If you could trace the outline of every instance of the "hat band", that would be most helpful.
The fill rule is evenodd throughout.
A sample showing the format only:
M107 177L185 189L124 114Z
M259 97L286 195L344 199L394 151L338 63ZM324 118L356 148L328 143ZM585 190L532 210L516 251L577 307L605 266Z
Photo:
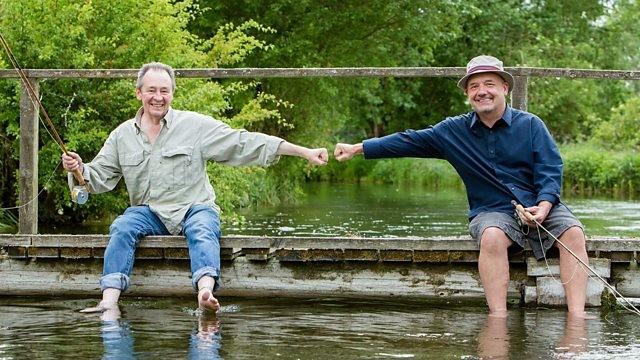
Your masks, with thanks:
M479 71L503 71L501 68L493 66L485 65L481 65L472 68L467 71L467 75L472 74Z

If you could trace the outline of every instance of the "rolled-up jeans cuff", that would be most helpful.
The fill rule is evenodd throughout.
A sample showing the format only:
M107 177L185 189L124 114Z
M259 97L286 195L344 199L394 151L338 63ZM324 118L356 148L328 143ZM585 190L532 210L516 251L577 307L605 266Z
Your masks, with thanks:
M102 276L100 279L101 292L108 288L114 288L119 290L124 291L129 287L130 283L130 279L126 274L120 273L113 273Z
M214 268L209 266L205 266L193 273L192 280L192 284L194 289L198 292L198 281L204 276L209 276L215 279L214 292L217 291L220 286L218 281L219 277L218 271Z

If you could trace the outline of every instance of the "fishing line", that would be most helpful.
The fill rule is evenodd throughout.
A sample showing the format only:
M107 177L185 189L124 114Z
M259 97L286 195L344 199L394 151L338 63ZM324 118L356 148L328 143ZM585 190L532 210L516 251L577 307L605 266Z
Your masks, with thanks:
M517 212L546 232L549 236L559 244L573 256L583 267L587 269L601 281L617 300L622 300L625 302L620 302L620 305L627 310L640 316L640 311L625 297L621 294L611 285L605 280L592 268L581 259L561 241L537 221L533 215L525 210L523 206L512 200L512 203L515 207Z
M53 138L56 143L62 150L65 155L70 156L65 146L64 142L57 131L47 112L28 79L23 70L20 66L4 36L0 32L0 40L5 50L12 65L18 74L29 97L34 106L42 111L38 112L38 119L43 123L48 134ZM71 172L80 186L71 186L71 197L72 201L83 205L88 199L89 193L89 189L79 166ZM37 196L32 201L36 200ZM41 116L40 112L42 113L43 117Z
M62 162L62 160L60 160L55 167L51 173L49 177L45 183L42 188L34 198L30 200L26 203L18 206L12 207L0 208L3 211L15 209L19 209L28 205L37 199L42 192L46 189L46 184L47 186L55 174L56 171Z

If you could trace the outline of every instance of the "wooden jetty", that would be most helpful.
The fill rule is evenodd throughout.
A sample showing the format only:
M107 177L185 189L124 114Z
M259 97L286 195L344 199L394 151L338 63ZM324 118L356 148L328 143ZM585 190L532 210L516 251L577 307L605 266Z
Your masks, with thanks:
M470 237L409 238L307 237L276 237L228 236L221 239L222 274L220 296L279 296L302 297L332 296L343 297L396 297L472 301L484 301L484 295L477 271L478 247ZM0 295L98 296L99 292L98 282L102 269L102 259L108 239L107 235L0 235ZM185 239L176 235L144 238L139 245L128 294L136 296L180 296L192 294L187 246ZM511 303L527 305L564 305L564 292L559 282L557 257L549 259L548 264L534 260L529 249L510 258L511 278L508 294ZM637 268L640 238L591 237L587 242L591 265L625 297L640 297L640 272ZM597 279L590 279L588 287L588 306L600 306L606 290Z

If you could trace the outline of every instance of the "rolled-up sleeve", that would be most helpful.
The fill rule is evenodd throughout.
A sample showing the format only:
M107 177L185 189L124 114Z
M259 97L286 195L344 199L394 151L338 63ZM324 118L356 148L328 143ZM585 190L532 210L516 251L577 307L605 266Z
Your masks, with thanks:
M115 187L122 177L122 173L118 158L117 139L117 132L113 131L109 136L102 148L93 160L89 163L85 165L83 173L85 180L89 186L89 190L93 193L100 193L110 191Z
M223 122L214 119L210 119L201 123L200 139L203 159L211 159L219 163L236 166L245 165L253 165L268 166L277 162L279 158L277 151L280 145L284 140L278 137L255 132L251 132L240 129L233 129Z

